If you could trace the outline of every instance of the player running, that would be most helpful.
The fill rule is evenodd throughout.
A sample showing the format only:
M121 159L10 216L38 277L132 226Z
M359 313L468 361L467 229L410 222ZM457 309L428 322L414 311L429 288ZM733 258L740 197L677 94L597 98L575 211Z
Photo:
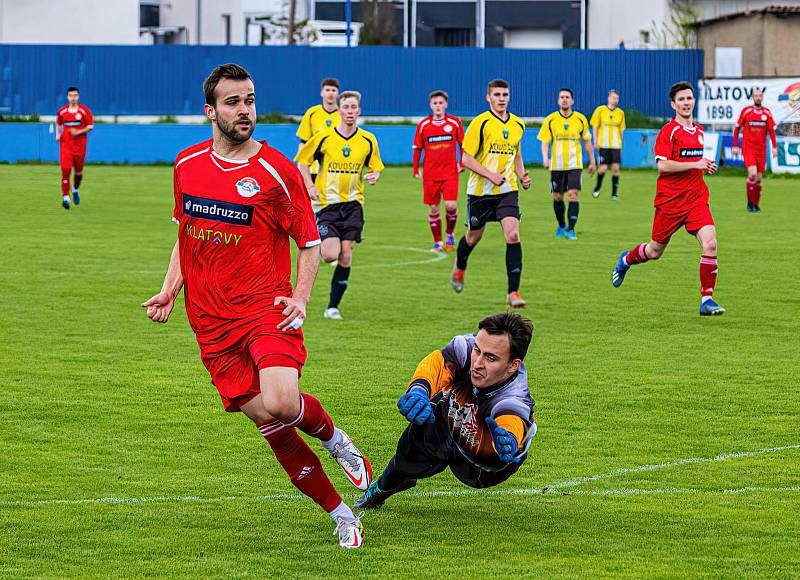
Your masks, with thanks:
M717 165L712 161L703 157L704 145L703 128L692 121L695 102L694 90L690 83L680 82L670 88L671 107L676 111L675 117L660 130L655 143L655 155L659 172L654 203L655 209L651 242L637 245L634 249L622 252L612 273L612 283L616 288L621 285L630 266L661 257L674 233L682 227L697 239L703 249L700 261L700 283L701 293L700 316L721 315L726 311L714 301L712 297L717 278L717 243L714 221L709 206L709 190L704 180L703 173L712 174L717 171Z
M561 88L558 97L559 110L546 117L537 137L542 142L541 147L544 167L551 169L551 192L553 196L553 206L558 226L555 237L577 240L575 229L579 213L579 193L582 183L582 169L583 165L581 141L586 149L590 162L588 170L591 176L595 170L595 159L588 122L584 115L573 110L574 98L572 90L568 88ZM568 195L569 205L567 212L568 222L565 221L564 193Z
M298 150L315 135L322 131L339 125L341 121L338 109L339 83L336 78L326 78L322 80L320 95L323 103L309 107L302 118L296 134L301 142ZM311 178L315 178L318 171L318 165L315 161Z
M767 154L770 158L777 147L775 127L775 122L769 109L762 106L763 94L761 90L757 89L752 93L753 105L745 107L741 112L733 131L733 152L735 156L739 154L739 133L742 132L742 152L748 175L746 184L747 200L747 210L751 212L761 212L760 204L762 185L762 177L766 167ZM771 140L771 149L767 149Z
M324 314L325 319L342 320L339 304L348 286L354 245L361 242L364 223L363 209L364 197L364 180L374 186L384 168L375 135L357 127L361 96L357 91L345 91L339 97L340 124L319 133L302 146L295 159L302 175L314 208L318 230L322 240L322 259L329 263L337 262L332 278L329 302ZM311 166L318 159L320 170L315 180L311 175ZM361 180L363 168L368 169Z
M460 165L457 158L457 144L461 147L464 137L464 130L461 121L456 117L447 115L448 95L445 91L438 90L431 93L429 99L432 114L421 120L416 129L413 147L413 174L417 179L422 178L424 203L430 207L428 219L434 240L433 252L455 250L454 229L457 221ZM446 216L446 243L442 244L442 223L439 204L444 197ZM424 150L423 167L420 171L419 163Z
M599 164L597 172L596 184L593 193L594 199L599 197L605 173L610 165L612 172L612 200L619 200L618 194L623 134L626 128L624 111L618 105L620 96L617 90L613 89L608 92L607 105L598 106L593 113L590 120L590 124L593 129L593 141L594 147L598 152L598 158Z
M87 135L94 127L92 114L87 106L79 104L79 91L77 87L72 86L67 89L68 104L59 109L56 119L56 141L60 143L60 164L62 175L61 185L62 197L62 205L66 211L70 209L70 176L74 167L74 178L72 190L72 200L76 206L80 204L79 188L82 181L86 153Z
M166 323L180 289L184 286L187 315L200 347L201 356L227 412L241 411L256 424L295 487L322 507L333 518L341 547L354 548L362 546L362 524L336 492L317 457L300 436L297 429L320 440L354 486L365 490L371 478L371 466L344 432L337 427L316 397L299 391L299 375L307 357L301 327L319 262L319 239L307 194L298 169L278 151L252 138L256 118L254 85L247 71L236 64L217 66L204 83L205 113L212 125L213 138L180 152L174 167L174 219L180 228L161 291L143 304L151 320ZM290 236L298 246L296 287L291 286Z
M492 487L506 480L517 471L526 457L537 428L534 418L534 405L529 392L527 371L523 362L534 332L530 321L510 311L487 317L478 324L478 334L456 336L445 348L433 352L420 363L405 393L398 401L398 410L410 423L401 436L394 455L381 475L361 496L354 508L377 509L392 495L415 486L418 479L428 478L449 468L462 483L474 488Z
M508 83L500 78L489 82L486 97L490 109L476 117L469 125L462 145L462 165L470 170L467 189L468 200L467 205L468 219L466 235L458 242L456 262L451 275L451 285L457 293L463 292L465 272L470 254L481 239L487 222L500 222L506 242L506 267L508 282L507 304L515 308L523 308L526 304L519 292L522 267L522 252L519 231L520 216L518 182L527 190L531 184L531 179L525 169L520 147L525 128L523 121L507 110L510 97Z

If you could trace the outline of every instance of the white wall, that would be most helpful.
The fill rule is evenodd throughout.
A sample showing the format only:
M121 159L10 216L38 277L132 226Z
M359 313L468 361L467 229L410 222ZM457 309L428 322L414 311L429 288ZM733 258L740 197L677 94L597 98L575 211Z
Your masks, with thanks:
M139 44L139 0L0 0L0 43L66 44Z
M643 43L640 31L651 31L654 22L662 22L669 16L669 0L589 0L588 5L588 49L610 49L617 48L621 40L625 41L626 48L634 49L639 48L654 48L651 35L651 45Z

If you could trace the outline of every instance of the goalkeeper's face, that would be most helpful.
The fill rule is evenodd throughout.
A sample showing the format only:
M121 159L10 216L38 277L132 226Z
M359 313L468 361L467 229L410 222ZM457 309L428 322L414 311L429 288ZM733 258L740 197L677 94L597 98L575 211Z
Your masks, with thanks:
M254 86L250 79L240 80L222 79L217 86L215 93L216 103L214 107L206 104L206 113L208 117L229 140L238 143L242 143L249 140L254 130L256 117Z
M473 385L479 389L491 387L503 383L517 372L521 363L521 359L511 359L511 342L508 334L490 334L484 330L480 330L476 337L475 344L471 353L470 379Z

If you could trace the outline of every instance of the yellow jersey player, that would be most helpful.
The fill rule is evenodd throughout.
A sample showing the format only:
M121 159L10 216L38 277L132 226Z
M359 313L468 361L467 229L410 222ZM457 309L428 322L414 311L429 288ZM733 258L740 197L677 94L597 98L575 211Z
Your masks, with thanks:
M553 197L553 206L558 225L556 237L577 240L575 229L579 212L579 192L581 188L583 162L581 144L583 142L590 160L589 173L593 174L596 168L588 121L584 115L573 110L574 98L572 90L568 88L561 88L558 97L559 110L546 117L540 130L538 138L542 143L543 166L551 170L551 190ZM565 219L564 193L567 193L569 202L568 224Z
M594 147L598 152L599 163L596 183L593 193L594 199L599 197L605 173L610 165L612 172L612 200L619 200L618 192L623 136L626 126L624 111L618 107L620 96L617 90L613 89L608 92L607 105L602 105L596 108L591 117L590 122L593 132Z
M418 479L428 478L449 468L462 483L474 488L492 487L506 480L517 471L526 457L537 428L534 419L534 404L529 392L527 371L523 362L532 338L533 328L530 322L512 311L486 317L478 324L478 334L456 336L445 348L433 352L420 363L405 393L398 401L398 409L410 423L401 436L395 453L379 478L367 488L355 505L356 510L380 508L387 498L396 493L414 487Z
M300 148L315 135L322 131L339 125L341 120L338 108L339 84L338 80L334 78L324 78L321 84L321 94L322 102L307 109L301 121L296 134L301 141ZM312 173L312 178L316 176L319 167L315 161Z
M364 180L372 186L377 182L384 168L375 135L357 127L361 96L357 91L345 91L339 97L339 111L342 119L338 125L320 132L302 146L295 159L306 184L316 216L317 227L322 241L322 259L328 263L337 262L332 278L329 304L324 313L325 318L342 320L339 305L348 285L353 249L361 240L363 226ZM312 180L311 165L319 161L319 174Z
M508 282L507 304L519 309L526 304L519 293L522 265L522 253L519 232L519 184L525 189L530 188L531 180L524 167L520 146L525 129L524 121L507 110L510 95L508 82L496 78L489 83L486 96L490 109L476 117L470 124L466 132L462 146L462 166L470 170L467 189L467 205L468 221L466 234L459 240L455 264L451 277L451 285L458 294L463 290L465 272L470 254L483 236L485 225L489 222L500 222L506 242L506 266Z

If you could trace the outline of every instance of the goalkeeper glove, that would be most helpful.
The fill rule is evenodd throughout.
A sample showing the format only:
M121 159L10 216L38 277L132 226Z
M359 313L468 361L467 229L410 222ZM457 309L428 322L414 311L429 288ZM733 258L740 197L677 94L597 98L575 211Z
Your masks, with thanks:
M398 399L398 408L401 414L409 421L421 426L426 423L433 423L435 418L429 397L421 388L413 388Z
M514 457L518 449L518 444L515 436L511 433L497 424L494 418L488 416L485 421L489 428L496 452L501 461L515 463L520 463L521 457Z

